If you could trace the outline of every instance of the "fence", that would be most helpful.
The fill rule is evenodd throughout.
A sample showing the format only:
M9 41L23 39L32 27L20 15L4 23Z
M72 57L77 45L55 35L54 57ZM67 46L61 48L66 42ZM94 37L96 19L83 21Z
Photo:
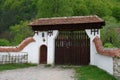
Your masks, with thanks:
M0 64L4 64L15 63L27 63L28 61L28 54L18 55L9 55L11 54L7 55L8 54L4 55L0 55Z

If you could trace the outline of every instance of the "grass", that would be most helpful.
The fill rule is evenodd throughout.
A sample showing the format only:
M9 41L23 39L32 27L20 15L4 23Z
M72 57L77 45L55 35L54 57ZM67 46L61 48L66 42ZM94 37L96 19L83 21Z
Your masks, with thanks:
M0 71L6 70L10 70L20 68L24 68L34 66L36 66L36 64L30 64L26 63L24 64L0 64Z
M116 80L116 78L104 71L95 66L94 66L88 65L90 66L82 66L74 69L76 69L76 76L77 80Z
M49 64L46 64L45 67L51 67L53 65Z
M73 69L77 67L73 65L72 65L61 65L59 66L63 69Z

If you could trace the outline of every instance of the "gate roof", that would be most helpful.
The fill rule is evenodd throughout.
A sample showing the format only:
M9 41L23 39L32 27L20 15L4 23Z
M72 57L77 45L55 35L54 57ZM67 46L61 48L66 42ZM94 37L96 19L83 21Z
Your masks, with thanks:
M94 15L92 16L80 16L66 17L61 17L47 18L42 18L32 21L29 25L34 31L38 31L53 30L79 30L83 29L81 30L86 29L98 29L103 28L101 27L105 25L105 21L98 17L99 16Z

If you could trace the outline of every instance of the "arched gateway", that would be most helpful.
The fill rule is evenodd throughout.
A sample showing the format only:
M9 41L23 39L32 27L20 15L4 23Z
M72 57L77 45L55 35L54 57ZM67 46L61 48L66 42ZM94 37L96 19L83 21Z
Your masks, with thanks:
M45 45L47 46L47 52L46 49L44 46L41 47L42 50L40 52L39 62L41 63L54 64L62 64L79 65L86 65L90 63L90 64L94 64L94 52L93 52L95 48L91 45L89 44L92 44L92 40L94 36L98 35L99 37L99 29L102 28L103 25L105 25L105 22L97 16L96 15L94 16L82 16L70 17L66 17L48 18L42 18L34 21L29 24L29 25L35 33L35 37L38 41L40 45ZM44 55L46 56L41 56Z

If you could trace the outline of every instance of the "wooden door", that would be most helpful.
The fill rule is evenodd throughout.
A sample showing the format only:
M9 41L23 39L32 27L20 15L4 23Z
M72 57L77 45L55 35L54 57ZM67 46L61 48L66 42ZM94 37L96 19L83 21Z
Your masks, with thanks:
M42 64L47 64L47 46L43 45L40 47L40 56L39 63Z
M73 65L85 65L89 64L90 60L90 40L85 31L84 30L82 31L61 31L55 41L55 64L59 64L62 65L60 64L70 65L68 64Z

